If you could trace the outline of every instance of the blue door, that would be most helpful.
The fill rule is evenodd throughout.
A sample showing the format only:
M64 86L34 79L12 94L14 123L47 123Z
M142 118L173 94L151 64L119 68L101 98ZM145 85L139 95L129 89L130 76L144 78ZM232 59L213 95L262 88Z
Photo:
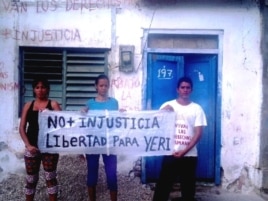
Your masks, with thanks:
M148 54L148 72L147 81L148 85L147 90L147 109L154 110L158 110L162 104L166 101L177 98L176 87L178 78L183 74L183 57L179 56L162 54ZM142 157L142 183L152 183L156 182L157 178L159 177L161 166L163 156L154 156L152 157Z
M216 124L216 87L217 57L214 55L193 55L191 56L185 56L185 63L184 74L192 78L194 87L191 97L193 101L201 105L205 112L207 119L207 125L204 130L202 137L198 145L198 152L199 156L198 160L197 177L201 180L215 181L215 173L216 165L215 161L216 157Z
M150 104L146 104L151 108L146 109L158 110L162 103L168 100L173 99L177 97L176 88L177 81L179 77L183 74L183 57L179 56L175 56L162 54L148 54L148 64L149 64L147 81L148 85L147 90L147 100Z
M208 181L215 181L216 179L215 170L218 168L215 162L216 156L216 144L215 140L216 132L216 87L217 57L214 55L185 55L149 54L148 56L147 101L147 109L158 109L162 103L168 100L175 99L177 96L176 90L177 80L184 75L191 77L193 81L193 86L192 100L196 102L202 106L206 114L208 121L208 125L205 129L201 140L198 145L199 159L197 171L197 176L199 180ZM147 183L156 182L160 172L162 159L161 155L156 157L142 157L142 183Z

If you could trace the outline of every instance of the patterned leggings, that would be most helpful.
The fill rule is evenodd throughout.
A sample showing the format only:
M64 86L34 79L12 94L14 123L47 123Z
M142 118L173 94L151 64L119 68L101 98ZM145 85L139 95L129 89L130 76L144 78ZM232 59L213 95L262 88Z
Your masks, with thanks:
M58 189L57 174L56 172L59 155L57 154L42 153L32 154L28 151L26 149L24 156L26 170L27 176L26 174L26 179L25 194L27 195L31 195L35 193L38 180L39 180L39 174L41 162L43 166L44 170L48 194L56 194L58 193Z

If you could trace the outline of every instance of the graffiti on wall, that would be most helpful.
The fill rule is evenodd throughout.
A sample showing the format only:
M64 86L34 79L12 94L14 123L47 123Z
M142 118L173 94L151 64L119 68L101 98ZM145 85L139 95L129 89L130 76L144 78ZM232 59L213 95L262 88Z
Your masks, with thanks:
M139 101L135 101L137 97L141 97L140 96L139 94L135 94L135 90L139 90L141 86L141 83L139 79L135 77L131 78L127 78L117 77L118 78L111 79L111 87L116 89L121 92L119 100L122 104L122 107L127 110L136 110L134 111L140 110L140 106L139 108L140 103Z
M33 6L35 10L36 13L45 13L58 11L59 9L63 9L67 12L68 12L74 11L72 12L80 11L78 12L97 10L95 9L110 8L119 8L123 5L129 5L133 4L135 0L65 0L67 1L63 2L60 0L53 0L49 1L45 0L38 0L34 2L30 3L25 1L17 2L2 0L0 2L0 8L7 12L24 13L28 12L28 8Z
M10 91L17 90L19 88L19 84L16 82L8 82L9 75L7 71L5 71L5 67L4 67L5 65L3 61L0 61L0 91Z
M35 29L27 30L22 30L14 29L2 28L4 29L0 29L0 36L4 38L5 39L13 39L18 41L39 42L56 41L54 42L65 41L81 41L81 38L79 30L74 28L75 29L49 29L33 30Z

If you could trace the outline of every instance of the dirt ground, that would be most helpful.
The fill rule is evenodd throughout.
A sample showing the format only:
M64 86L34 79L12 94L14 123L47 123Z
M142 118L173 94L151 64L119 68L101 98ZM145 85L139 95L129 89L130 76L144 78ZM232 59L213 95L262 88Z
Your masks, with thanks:
M87 201L89 200L86 187L86 175L87 173L86 162L82 160L76 155L68 156L60 156L60 160L58 166L58 179L60 191L59 196L59 201ZM118 171L118 201L152 201L154 184L143 185L141 182L139 173L135 174L135 172L129 173L132 169L137 170L135 160L134 163L122 165L128 167L122 171ZM199 201L263 201L268 199L263 199L253 192L245 194L225 191L219 187L209 184L197 184L196 200ZM10 174L7 179L0 182L0 201L25 201L23 192L24 186L24 182L25 174ZM109 193L107 189L105 175L103 165L100 160L99 177L97 188L97 201L109 201ZM46 193L46 187L42 169L41 169L40 173L40 177L35 198L36 201L48 201L48 197ZM170 201L178 201L180 196L180 191L179 184L175 184L170 196Z
M86 186L86 178L87 170L85 161L81 160L78 156L72 155L74 156L61 156L58 166L58 179L60 191L59 196L59 201L89 201ZM129 176L128 171L122 172L124 173L118 172L118 200L123 201L150 201L153 192L148 185L142 185L139 177ZM11 175L0 183L0 201L24 201L24 195L23 191L24 185L24 175ZM99 177L97 189L97 201L109 201L109 193L106 186L106 182L104 170L103 166L100 162ZM46 187L43 175L43 171L41 169L40 174L40 178L38 183L37 190L35 197L35 201L47 201L48 199L46 192Z

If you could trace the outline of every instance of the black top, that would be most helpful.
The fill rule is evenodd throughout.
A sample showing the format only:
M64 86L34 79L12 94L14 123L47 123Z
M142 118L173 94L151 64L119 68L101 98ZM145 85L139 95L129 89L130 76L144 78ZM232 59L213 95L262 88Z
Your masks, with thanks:
M26 121L28 124L28 126L26 134L31 145L37 147L38 137L39 128L38 119L38 115L39 111L37 111L33 110L34 101L33 100L30 106L28 112L27 110ZM54 110L53 109L51 105L51 101L50 99L46 107L46 108L50 110Z

